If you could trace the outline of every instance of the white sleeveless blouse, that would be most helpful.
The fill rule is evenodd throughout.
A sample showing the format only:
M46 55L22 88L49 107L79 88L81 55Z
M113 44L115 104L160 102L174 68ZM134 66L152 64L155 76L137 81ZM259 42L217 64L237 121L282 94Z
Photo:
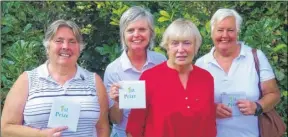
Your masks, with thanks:
M98 120L100 113L100 106L98 101L98 97L96 93L95 75L77 65L77 71L75 77L68 81L62 86L52 79L52 78L49 74L47 67L47 63L46 63L31 71L27 71L29 79L29 93L23 113L24 117L23 125L28 126L34 128L43 129L47 128L48 121L52 105L53 99L58 98L69 99L81 104L81 108L80 115L78 123L77 132L66 131L62 132L62 137L96 137L96 124Z

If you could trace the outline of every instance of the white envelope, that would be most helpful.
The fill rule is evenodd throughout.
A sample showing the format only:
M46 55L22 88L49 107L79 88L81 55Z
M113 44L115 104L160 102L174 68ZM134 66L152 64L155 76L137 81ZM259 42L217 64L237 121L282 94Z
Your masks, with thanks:
M53 128L55 127L64 126L68 126L68 131L71 131L76 132L80 114L81 104L68 100L57 98L55 99L54 99L51 110L47 127Z
M146 108L146 104L145 85L145 81L120 81L119 84L120 84L119 95L119 108L123 109L140 108Z

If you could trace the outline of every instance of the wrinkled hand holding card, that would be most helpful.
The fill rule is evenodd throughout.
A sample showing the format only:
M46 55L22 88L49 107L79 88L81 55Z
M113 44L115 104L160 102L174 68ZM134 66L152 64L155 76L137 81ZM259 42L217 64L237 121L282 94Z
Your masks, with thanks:
M229 93L225 93L225 92L221 94L222 103L226 105L227 106L232 109L232 116L236 116L243 115L239 109L239 107L237 105L237 101L241 99L246 99L246 95L245 92Z

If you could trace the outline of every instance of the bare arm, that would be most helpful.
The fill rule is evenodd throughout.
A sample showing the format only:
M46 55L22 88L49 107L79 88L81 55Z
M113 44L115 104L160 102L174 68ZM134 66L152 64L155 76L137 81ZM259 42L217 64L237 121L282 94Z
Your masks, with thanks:
M263 82L261 82L261 87L263 95L263 96L259 101L259 102L263 109L263 113L264 112L270 111L278 102L279 104L280 99L281 95L280 97L280 92L275 79L271 79Z
M10 90L6 98L6 99L3 110L1 120L1 136L6 137L4 136L15 137L34 137L41 136L40 134L40 130L31 128L30 127L22 126L23 117L23 113L27 97L28 97L28 77L27 73L24 72L24 73L20 75Z
M119 103L115 101L113 106L109 109L109 115L111 122L116 123L114 124L119 124L121 122L123 115L123 110L119 108Z
M100 137L109 137L110 133L109 125L108 114L108 98L105 87L100 77L96 74L95 73L97 93L99 101L100 109L100 115L99 120L96 125L97 132L97 136Z
M24 73L20 75L10 90L6 98L6 99L3 110L1 120L1 136L4 137L52 137L53 134L56 135L55 137L61 136L61 131L65 130L68 128L66 127L61 127L42 130L25 126L22 125L23 119L23 113L26 102L28 95L28 76L26 72L24 72Z
M261 82L261 88L263 96L258 102L262 107L263 108L263 112L267 112L271 110L280 100L280 93L276 83L276 81L275 79L271 79L263 82ZM237 103L240 110L244 115L254 115L257 107L256 103L254 101L244 100L238 100L238 102Z
M262 98L258 101L259 103L262 107L264 112L270 111L280 100L280 92L277 85L275 78L271 79L269 78L273 76L273 71L271 66L268 61L268 60L264 54L261 50L257 50L258 60L259 70L260 74L258 74L261 80L262 80L260 86L261 86L262 94ZM256 104L254 102L255 106L256 108Z

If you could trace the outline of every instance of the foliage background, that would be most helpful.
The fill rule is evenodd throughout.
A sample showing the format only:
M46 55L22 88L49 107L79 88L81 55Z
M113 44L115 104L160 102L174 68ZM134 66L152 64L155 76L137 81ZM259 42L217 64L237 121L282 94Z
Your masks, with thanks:
M45 62L46 58L44 47L42 41L45 30L50 23L57 19L67 19L75 21L80 27L87 45L78 62L82 66L103 76L104 70L109 63L119 56L120 52L119 28L118 25L120 17L125 10L134 5L144 6L149 9L154 16L156 28L156 45L158 45L165 29L172 21L180 17L190 19L196 24L200 31L203 38L203 43L196 58L208 52L212 46L212 42L210 38L210 32L209 21L214 12L219 8L233 8L237 10L244 19L239 39L246 42L251 46L262 50L268 58L275 72L281 92L281 101L276 107L278 111L287 125L287 45L287 33L288 29L287 12L287 2L265 1L239 1L233 2L225 1L221 2L215 1L206 1L202 2L198 1L192 2L187 1L161 2L133 2L85 1L47 1L37 2L3 1L1 4L1 76L1 106L3 106L6 95L13 83L24 70L29 70ZM157 46L153 50L165 54L164 50Z

